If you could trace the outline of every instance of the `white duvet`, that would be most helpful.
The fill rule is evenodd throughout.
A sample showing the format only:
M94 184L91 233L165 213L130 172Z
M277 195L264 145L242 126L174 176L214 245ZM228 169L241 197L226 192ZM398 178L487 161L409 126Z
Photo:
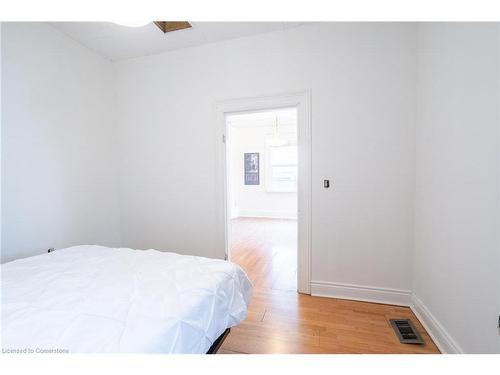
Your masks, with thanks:
M251 292L251 285L245 273L235 264L224 261L150 250L115 249L97 246L77 246L38 256L17 260L2 265L2 351L29 349L34 351L47 350L76 352L205 353L226 328L232 327L245 319Z

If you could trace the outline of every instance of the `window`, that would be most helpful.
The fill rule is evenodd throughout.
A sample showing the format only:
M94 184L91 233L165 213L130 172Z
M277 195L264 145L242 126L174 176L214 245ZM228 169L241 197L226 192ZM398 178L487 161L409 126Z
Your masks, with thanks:
M275 147L269 146L268 148L267 157L268 165L266 177L266 187L269 192L297 192L297 176L298 172L297 163L297 145L290 145L288 146Z

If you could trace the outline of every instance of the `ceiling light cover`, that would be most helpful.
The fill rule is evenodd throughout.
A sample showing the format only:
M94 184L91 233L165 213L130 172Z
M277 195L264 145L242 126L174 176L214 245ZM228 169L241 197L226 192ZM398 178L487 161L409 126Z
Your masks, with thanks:
M151 23L151 21L122 21L118 22L113 22L116 24L127 27L135 27L133 28L139 27L143 27Z

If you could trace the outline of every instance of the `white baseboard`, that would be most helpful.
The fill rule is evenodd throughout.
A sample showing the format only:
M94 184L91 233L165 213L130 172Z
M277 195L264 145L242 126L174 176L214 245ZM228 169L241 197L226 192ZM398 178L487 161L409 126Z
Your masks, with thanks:
M297 212L276 211L258 210L248 210L238 209L238 217L249 217L266 218L289 219L297 219Z
M442 353L451 354L460 354L465 353L456 342L449 334L442 325L432 314L422 301L412 293L410 307L411 309L419 320Z
M329 297L379 303L403 306L410 306L411 298L411 291L384 288L365 286L318 281L311 281L311 295L316 296Z

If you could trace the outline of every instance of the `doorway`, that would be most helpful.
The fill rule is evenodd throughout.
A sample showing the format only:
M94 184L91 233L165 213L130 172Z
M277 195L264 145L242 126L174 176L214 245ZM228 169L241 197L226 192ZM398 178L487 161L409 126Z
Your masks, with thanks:
M217 103L217 132L216 176L221 185L217 190L217 223L215 257L233 260L234 256L247 259L248 264L254 265L254 285L310 293L311 238L310 233L311 212L310 161L311 146L310 93L306 91L296 93L221 101ZM239 146L232 147L233 137L240 133L249 132L250 124L256 121L264 135L265 142L259 152L256 148L244 150ZM257 203L235 191L233 179L237 179L241 189L248 191L258 190L267 197L288 195L288 203L264 208L258 207ZM252 256L257 256L256 242L260 243L261 256L252 260ZM236 162L232 161L231 154L237 154Z
M229 260L240 265L246 272L255 288L288 291L297 291L297 199L298 163L297 136L297 109L293 107L226 115L226 148L227 162L228 254Z

